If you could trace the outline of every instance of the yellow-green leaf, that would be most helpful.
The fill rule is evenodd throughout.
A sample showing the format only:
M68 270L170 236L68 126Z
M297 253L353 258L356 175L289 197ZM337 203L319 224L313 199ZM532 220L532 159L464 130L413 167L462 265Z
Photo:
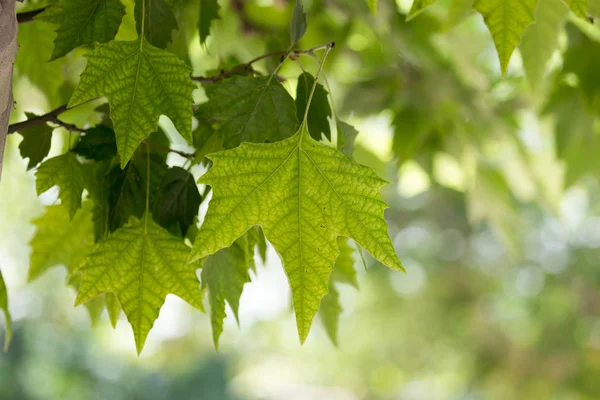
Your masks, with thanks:
M82 277L81 284L76 301L76 305L86 302L104 293L111 292L116 295L123 310L132 326L138 353L142 351L147 336L158 316L167 294L175 294L196 308L203 311L200 287L200 283L196 275L197 265L186 262L189 252L183 241L171 235L147 216L144 220L133 220L130 224L118 230L98 245L93 254L89 256L86 263L80 270Z
M304 123L297 134L288 139L270 144L243 144L237 148L211 155L213 167L200 181L212 187L214 193L205 220L198 233L190 260L198 260L230 245L252 226L261 225L266 237L281 256L292 290L300 341L304 342L323 296L327 293L329 276L339 252L336 236L352 237L383 264L397 270L403 269L389 238L384 217L385 202L381 199L380 188L385 182L370 169L356 163L335 149L312 139Z
M110 104L110 116L114 124L114 128L117 138L117 145L121 158L121 167L125 166L140 143L152 133L157 131L159 117L164 114L170 118L181 135L191 143L192 111L192 91L195 87L190 78L190 69L184 63L171 53L157 48L141 38L133 41L114 41L99 45L88 57L88 64L69 103L70 108L95 98L105 96Z
M433 4L436 0L415 0L407 16L407 21L412 19L414 18L424 11L428 7Z
M486 24L492 35L499 57L502 73L506 73L511 56L521 40L525 28L534 21L534 13L538 0L475 0L473 4L474 9L482 15Z
M566 5L577 15L585 19L587 19L588 15L588 0L563 0Z

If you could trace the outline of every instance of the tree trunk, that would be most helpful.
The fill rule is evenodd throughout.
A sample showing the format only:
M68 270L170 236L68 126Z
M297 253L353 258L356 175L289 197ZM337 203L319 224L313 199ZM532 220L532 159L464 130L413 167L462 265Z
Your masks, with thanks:
M2 166L6 139L10 116L13 108L12 85L13 67L18 47L17 42L17 32L18 26L15 7L15 0L0 0L0 178L2 171Z

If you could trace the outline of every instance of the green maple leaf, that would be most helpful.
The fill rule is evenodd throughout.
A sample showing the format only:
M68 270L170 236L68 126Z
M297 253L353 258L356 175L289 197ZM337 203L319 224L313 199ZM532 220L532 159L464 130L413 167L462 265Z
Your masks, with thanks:
M70 152L59 156L48 159L40 165L36 173L36 187L38 196L55 186L59 186L59 197L63 205L68 211L72 219L76 212L81 206L83 191L86 185L87 175L84 168L74 153Z
M4 313L5 319L5 325L6 329L5 333L4 350L6 352L10 343L12 335L12 321L10 313L8 307L8 299L6 286L2 274L0 270L0 309L2 309Z
M323 133L327 139L331 140L331 132L328 117L331 117L331 110L328 99L328 93L321 84L317 84L311 102L311 107L309 110L307 120L309 132L317 140L321 140L321 133ZM296 96L296 102L297 116L303 116L305 112L310 94L314 83L314 77L310 74L306 72L299 76L298 80Z
M125 13L125 8L119 0L63 0L59 3L51 6L35 19L58 24L57 34L51 60L56 59L65 55L77 47L86 44L92 44L96 42L104 43L114 39Z
M327 292L330 272L339 253L336 237L340 235L353 238L377 259L389 267L399 270L403 269L390 241L383 216L386 205L381 198L380 187L386 183L371 170L356 163L338 151L311 138L305 122L297 134L286 140L271 144L243 144L238 148L210 155L214 165L200 181L212 187L213 195L205 220L198 233L190 260L198 260L230 245L252 226L261 225L266 237L281 256L292 290L300 339L304 343L321 299Z
M196 87L189 78L190 70L182 61L170 53L157 48L141 38L134 41L115 41L99 45L88 57L88 64L69 103L72 107L98 97L106 97L110 104L111 110L110 114L117 138L117 145L121 158L121 168L125 166L140 143L152 133L157 131L159 115L166 115L171 119L181 135L191 143L192 103L191 91Z
M147 214L143 220L133 220L130 224L116 231L104 241L100 242L93 253L88 257L86 262L79 270L82 276L80 288L76 301L76 305L86 302L102 294L111 292L116 295L123 310L133 328L137 351L141 352L148 334L158 316L167 294L175 294L196 308L203 311L203 307L198 279L195 272L197 264L190 264L186 262L190 250L179 240L159 226Z
M338 330L339 318L343 310L339 298L339 293L334 285L337 283L346 283L358 288L358 284L352 256L353 250L348 244L348 239L340 237L338 237L338 243L340 252L329 279L329 292L322 298L319 310L319 315L328 336L334 345L338 346Z
M165 0L136 0L135 5L134 12L138 34L141 34L142 25L144 26L145 36L151 44L159 48L166 48L168 44L172 41L172 31L178 29L177 22L172 10L172 6ZM142 14L145 18L144 24L142 24Z
M436 0L415 0L407 16L407 21L412 19L419 15L421 13L428 7L433 4Z
M239 324L238 312L240 299L245 283L250 282L249 269L254 267L253 254L247 235L244 235L230 247L223 249L208 257L204 263L201 274L202 288L208 290L208 296L211 309L211 320L214 345L218 349L219 338L223 331L223 321L226 315L225 310L225 301L229 304L233 311L236 319Z
M214 119L222 121L221 131L225 148L237 147L241 142L250 142L259 143L267 141L273 142L290 137L295 133L298 124L294 100L278 81L269 77L234 76L214 84L204 85L210 101L200 106L196 114L199 119Z
M205 43L210 33L210 28L213 21L219 19L219 10L220 8L217 0L200 0L200 10L199 8L200 15L198 23L199 35L201 44Z
M521 41L522 36L527 26L534 22L534 13L538 0L475 0L472 7L481 14L493 37L499 58L501 66L502 73L505 74L512 54Z
M524 69L530 84L533 90L537 89L544 75L548 62L559 46L559 34L567 16L568 10L560 0L539 0L535 13L535 23L529 26L524 33L520 49L522 56Z
M23 136L23 141L19 144L19 148L22 158L29 158L27 169L31 169L38 165L49 153L51 145L52 135L54 129L46 124L42 124L21 130L19 133ZM36 117L36 114L26 113L27 118L30 119Z
M32 281L52 267L64 264L70 274L84 263L86 256L94 249L94 239L91 215L92 202L86 201L72 219L64 207L57 205L47 207L44 215L34 220L33 222L37 230L31 242L32 251L28 276L28 280Z

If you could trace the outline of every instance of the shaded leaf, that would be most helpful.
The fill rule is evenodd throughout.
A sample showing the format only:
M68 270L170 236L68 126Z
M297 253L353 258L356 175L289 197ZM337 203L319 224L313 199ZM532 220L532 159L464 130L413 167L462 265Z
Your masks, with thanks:
M222 123L220 130L223 137L223 144L225 148L231 148L239 146L242 142L275 142L290 137L295 133L297 126L296 110L293 99L278 81L269 77L234 76L214 84L206 85L205 88L210 101L200 106L196 114L199 119L216 119Z
M239 323L238 312L240 298L242 294L244 284L251 281L248 271L254 264L253 255L249 250L248 239L246 234L240 238L230 247L221 250L207 258L202 269L201 277L203 289L208 289L208 296L211 309L211 321L213 333L213 341L216 348L218 348L219 338L223 330L223 321L226 315L225 308L225 300L230 305Z
M301 0L296 0L294 8L290 25L290 40L292 45L296 44L301 40L305 33L307 28L306 13L304 12L303 1Z
M55 157L49 159L40 165L36 173L36 187L38 196L55 186L59 186L59 197L63 206L67 209L72 219L76 212L81 206L83 191L86 185L86 172L74 153L70 152L65 154Z
M215 20L219 19L219 11L220 7L217 0L200 0L200 17L198 23L199 35L201 44L205 43L210 33L211 24Z
M77 154L85 158L96 161L103 161L110 160L116 156L117 152L116 137L114 131L109 126L99 125L95 127L88 129L85 133L81 135L73 150Z
M8 347L10 343L12 336L12 321L10 313L8 307L8 298L6 286L1 271L0 272L0 307L3 311L5 319L5 329L4 352L8 351Z
M23 137L23 139L19 146L20 153L23 158L29 158L27 169L31 169L37 166L49 153L51 145L52 135L54 129L46 124L34 126L24 129L19 132ZM36 117L36 114L26 113L27 119L31 119Z
M166 173L154 199L152 212L154 220L163 227L173 233L178 232L185 236L189 227L193 224L195 217L197 217L200 204L202 200L193 176L191 173L180 167L172 167Z
M170 5L166 0L136 0L135 5L134 12L136 23L137 32L141 35L142 23L142 15L145 15L144 28L144 35L152 45L162 49L166 48L168 43L172 42L172 31L178 29L177 22Z
M354 152L354 147L356 139L359 133L353 126L346 123L342 121L338 120L337 122L338 142L338 149L344 154L351 158Z
M49 7L41 14L36 17L37 20L58 24L57 34L51 60L64 56L72 50L82 45L96 43L94 42L104 43L114 39L125 13L125 8L120 0L64 0Z
M328 93L321 84L317 84L308 114L308 128L313 138L317 140L321 140L321 133L323 133L327 139L331 140L331 132L328 117L331 117L331 110L328 99ZM306 72L299 76L298 80L296 96L296 105L297 115L300 119L304 116L311 91L315 81L314 77L310 74Z

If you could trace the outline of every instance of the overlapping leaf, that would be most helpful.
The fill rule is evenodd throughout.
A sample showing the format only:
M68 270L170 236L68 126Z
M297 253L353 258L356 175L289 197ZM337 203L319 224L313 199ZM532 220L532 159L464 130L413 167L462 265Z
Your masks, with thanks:
M54 129L46 124L42 124L21 130L19 133L23 136L23 141L19 144L19 148L22 158L29 158L27 169L31 169L37 166L44 158L48 156L50 150L53 130ZM28 119L35 117L35 114L25 113Z
M254 266L253 253L250 248L248 238L245 234L231 246L220 250L213 255L209 256L204 263L201 274L202 288L208 289L208 293L214 344L218 349L219 338L223 330L223 321L226 315L225 310L225 301L229 304L237 320L238 316L239 303L245 283L250 282L248 270Z
M144 220L132 220L131 224L120 229L99 244L93 254L89 256L86 263L80 270L82 278L76 304L84 303L102 294L111 292L116 295L124 312L132 326L138 353L142 350L147 336L158 316L167 294L175 294L199 310L203 310L199 281L196 275L196 265L186 263L190 250L178 239L159 226L147 215Z
M220 8L217 0L200 0L200 15L198 25L200 41L202 44L205 43L210 33L210 29L213 21L219 19L219 10Z
M38 195L43 193L55 186L59 186L59 197L63 205L68 211L72 219L76 212L81 206L83 191L86 185L86 172L74 153L70 152L59 156L49 159L40 165L36 173L36 187Z
M142 25L144 25L145 36L151 44L159 48L166 48L167 44L171 42L172 31L178 29L177 22L172 10L172 6L165 0L136 0L135 5L134 12L138 34L141 34ZM144 23L142 24L142 17L144 17Z
M332 343L337 346L338 342L338 332L339 318L343 310L339 298L339 293L336 287L336 283L343 283L351 285L358 289L358 284L352 256L353 250L348 244L348 239L340 237L338 237L338 243L340 252L329 279L329 292L322 299L319 311L319 316Z
M121 167L125 166L140 143L158 129L158 120L161 114L168 116L183 137L191 143L192 101L191 93L194 87L189 77L190 69L174 55L153 46L142 39L128 42L115 41L97 46L88 58L88 64L68 105L74 106L95 98L103 96L107 98L111 107L111 114L117 138L117 144L121 159Z
M75 48L82 45L97 42L103 43L114 39L122 19L125 14L125 8L120 0L63 0L59 3L52 5L35 19L54 23L59 25L51 60L56 59L65 55Z
M328 93L321 84L317 84L312 98L307 120L309 130L311 134L316 140L320 140L322 132L327 139L331 140L331 132L328 117L331 117L331 109L328 98ZM298 80L296 96L296 103L297 115L299 118L303 117L307 106L309 97L314 83L314 78L310 73L306 72L299 76Z
M214 193L204 222L196 238L191 260L198 260L230 245L250 227L261 225L266 237L281 256L292 290L300 339L304 343L322 297L327 293L330 272L339 253L336 237L340 235L353 238L376 258L389 267L402 271L402 266L391 244L383 214L386 204L382 201L379 191L384 182L373 171L354 162L336 150L312 139L304 123L297 134L286 140L271 144L244 144L235 149L213 154L213 167L200 181L212 187Z
M269 77L234 76L214 84L205 85L205 89L210 101L200 106L196 114L199 119L209 119L223 122L220 131L223 137L225 148L233 148L244 142L273 142L290 137L295 133L297 126L296 110L293 99L276 79Z

